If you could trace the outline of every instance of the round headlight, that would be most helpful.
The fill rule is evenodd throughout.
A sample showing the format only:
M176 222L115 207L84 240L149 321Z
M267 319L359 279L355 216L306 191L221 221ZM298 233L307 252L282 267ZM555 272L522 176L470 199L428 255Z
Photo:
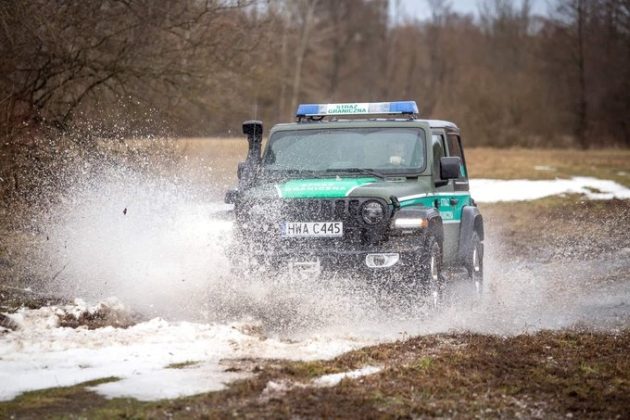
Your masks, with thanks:
M384 216L384 210L383 206L379 203L374 201L371 201L364 204L362 210L362 217L366 224L374 224L378 223L383 220Z

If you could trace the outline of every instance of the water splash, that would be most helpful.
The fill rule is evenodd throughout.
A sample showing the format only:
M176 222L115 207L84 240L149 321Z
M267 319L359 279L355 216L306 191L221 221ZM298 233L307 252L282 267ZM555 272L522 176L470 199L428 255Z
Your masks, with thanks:
M628 276L628 258L611 255L600 256L606 261L586 261L570 267L561 260L554 263L540 263L524 257L517 261L501 253L500 233L486 239L486 294L481 302L459 292L451 301L451 305L438 314L428 312L423 300L410 301L379 291L360 278L299 279L284 275L277 277L235 274L226 255L232 240L232 222L220 195L207 178L186 176L186 170L197 172L197 161L182 159L178 172L161 173L138 171L122 166L108 166L97 175L84 180L79 175L62 202L48 211L45 230L49 240L42 244L46 270L56 274L46 286L49 291L72 299L79 297L94 302L113 296L144 315L209 322L233 322L248 320L262 323L267 333L305 337L314 332L391 339L402 335L455 330L471 330L489 333L510 334L546 328L562 328L578 324L604 328L625 323L628 311L628 282L611 285L612 290L595 288L593 278L605 278L612 266ZM455 289L462 289L462 283L455 281ZM600 304L606 309L592 310Z

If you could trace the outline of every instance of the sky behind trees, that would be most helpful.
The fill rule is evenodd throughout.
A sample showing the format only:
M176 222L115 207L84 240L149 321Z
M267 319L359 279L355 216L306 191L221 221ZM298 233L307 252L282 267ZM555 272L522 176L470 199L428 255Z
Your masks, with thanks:
M400 5L400 13L411 18L423 20L428 19L431 15L431 8L426 0L392 0L390 3L390 12L393 16L396 12L397 1ZM451 0L450 5L452 10L457 13L478 15L480 0ZM544 15L548 13L548 0L530 0L531 11L535 14Z
M181 0L177 2L150 0L57 0L58 7L49 7L51 0L3 0L0 7L0 115L0 138L27 139L46 130L71 131L81 128L88 136L125 137L165 133L175 136L234 135L244 119L262 119L266 126L293 120L297 103L382 101L416 99L424 117L454 120L466 132L468 144L497 146L630 145L630 0L530 0L531 7L523 7L524 0L483 0L475 18L461 13L476 8L476 1L418 0L403 3L432 10L429 20L392 19L391 8L397 0L264 0L264 7L255 8L257 1ZM539 8L552 10L548 16L536 15Z

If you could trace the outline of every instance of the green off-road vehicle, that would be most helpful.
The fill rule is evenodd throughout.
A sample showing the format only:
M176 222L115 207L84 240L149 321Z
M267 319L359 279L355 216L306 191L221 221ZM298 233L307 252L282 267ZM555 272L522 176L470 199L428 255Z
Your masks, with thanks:
M472 289L480 293L483 281L483 246L484 232L482 216L470 195L466 163L459 129L455 124L444 121L419 119L416 102L403 102L299 105L295 123L279 124L272 128L262 154L262 122L249 120L242 125L249 142L248 158L238 166L239 187L226 193L226 202L234 205L236 246L234 253L245 265L317 274L328 271L358 274L360 279L379 282L397 291L418 290L439 300L450 276L443 276L443 269L466 276Z

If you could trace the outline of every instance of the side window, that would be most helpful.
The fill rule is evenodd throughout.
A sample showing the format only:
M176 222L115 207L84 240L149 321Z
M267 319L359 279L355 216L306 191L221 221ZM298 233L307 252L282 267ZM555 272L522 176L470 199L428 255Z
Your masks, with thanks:
M433 164L433 171L434 179L439 180L440 178L440 159L445 156L444 137L440 134L433 134L432 139Z
M454 134L447 134L447 141L449 153L449 156L455 156L460 157L461 161L460 171L460 175L463 179L467 177L467 173L463 151L461 145L461 141L460 137Z

